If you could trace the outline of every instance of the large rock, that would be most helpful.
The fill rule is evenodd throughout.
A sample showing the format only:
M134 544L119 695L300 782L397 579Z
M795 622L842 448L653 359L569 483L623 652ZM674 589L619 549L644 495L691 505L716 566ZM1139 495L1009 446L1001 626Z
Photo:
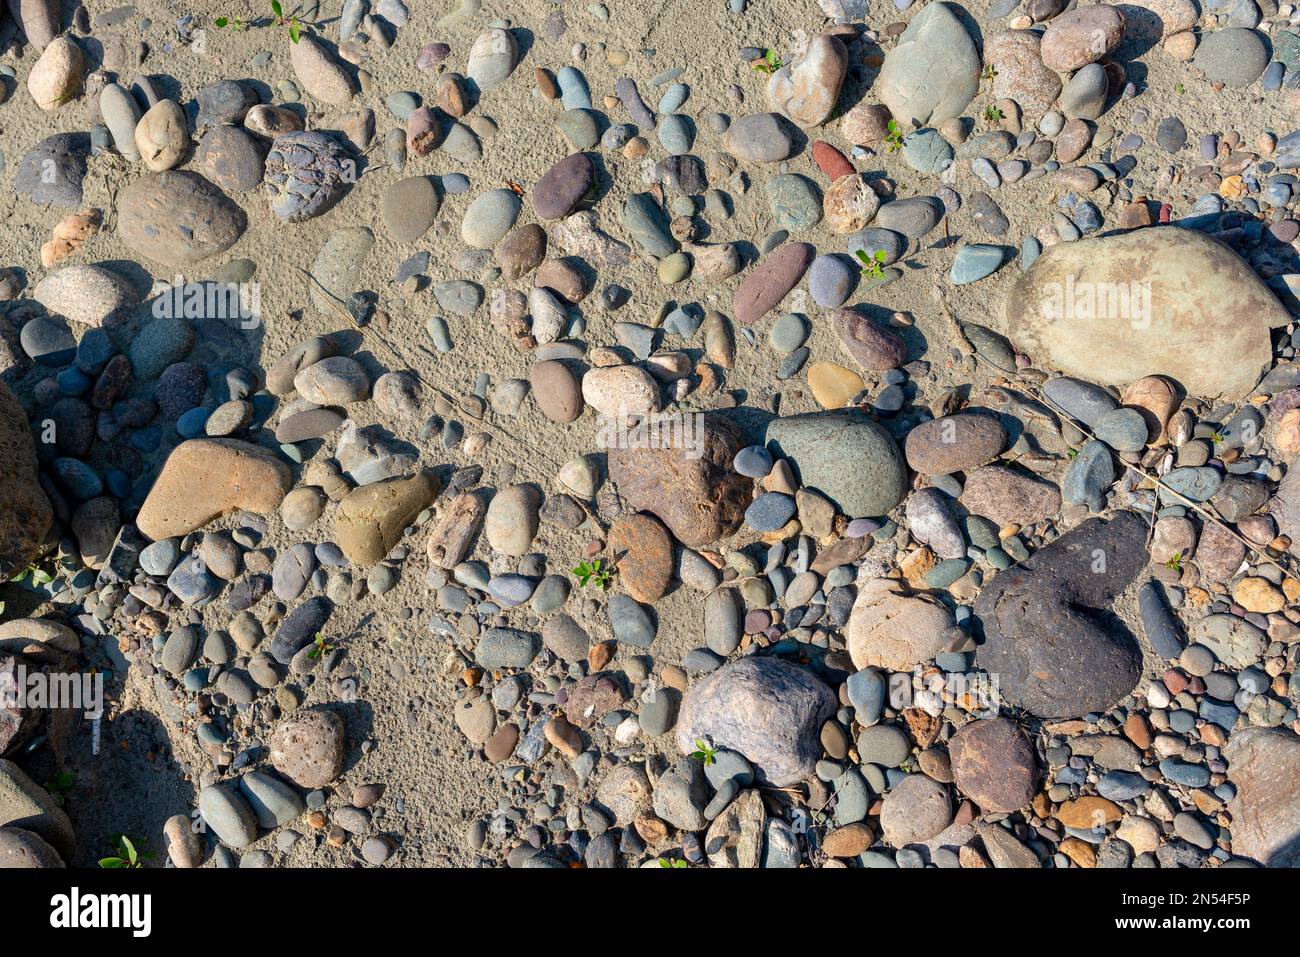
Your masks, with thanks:
M0 758L0 827L15 827L34 833L54 848L67 861L74 855L76 843L72 825L67 815L46 789L35 782L17 764Z
M98 326L111 322L139 303L139 297L131 283L117 273L98 265L72 265L50 272L36 287L32 296L50 312L86 326Z
M1134 689L1141 674L1142 654L1136 641L1110 609L1114 600L1134 579L1146 564L1146 524L1136 515L1125 511L1108 521L1093 518L1044 547L1025 562L999 573L984 589L974 608L984 627L985 641L977 651L977 664L996 677L1001 695L1009 703L1043 717L1071 718L1108 710Z
M144 175L127 186L117 198L118 235L129 248L148 259L174 267L189 266L228 249L241 237L248 223L244 211L216 186L198 174L187 171L169 170Z
M749 501L753 481L733 471L731 463L742 445L736 432L727 420L704 414L702 427L688 430L687 441L660 442L658 447L630 441L608 449L608 472L623 498L633 509L650 512L664 522L681 543L697 548L734 533L740 526ZM687 421L699 422L700 418L688 417Z
M936 125L960 115L979 91L980 55L965 28L946 4L936 2L926 6L912 19L895 46L886 56L876 84L880 96L905 134L915 124L919 126Z
M62 868L66 866L54 848L43 838L34 832L19 827L0 827L0 870L17 869Z
M955 782L961 791L986 811L1010 813L1028 805L1034 795L1039 778L1034 749L1028 738L1013 721L1001 717L975 720L961 727L948 743Z
M1238 791L1229 806L1232 820L1232 851L1270 867L1300 868L1300 737L1288 730L1252 727L1232 733L1224 752L1229 764L1228 777Z
M688 691L682 703L676 730L677 745L684 754L696 751L696 739L708 739L715 748L729 748L742 754L752 763L759 778L777 787L791 786L810 774L822 752L817 734L822 724L835 710L835 697L829 688L813 675L779 658L749 657L722 666Z
M43 51L60 32L60 0L8 0L8 8L15 23L19 25L28 42L39 51Z
M282 775L303 789L321 788L331 783L342 771L346 740L344 723L338 715L321 707L298 712L281 722L270 739L270 762Z
M956 628L951 612L939 600L924 594L911 595L898 583L889 579L877 579L863 584L851 612L846 633L848 651L856 668L883 667L895 671L908 671L947 650L965 635Z
M205 439L184 441L172 451L139 512L136 522L138 530L153 540L186 535L218 517L241 508L264 516L274 513L292 485L292 473L287 465L266 448L234 439Z
M907 490L907 474L903 457L893 439L881 426L862 414L846 411L817 413L774 419L767 426L766 441L772 445L774 454L789 458L803 487L816 489L835 502L842 512L851 517L884 516L902 500Z
M8 386L0 381L0 581L9 579L22 570L34 559L53 521L53 514L50 502L38 482L38 465L33 438L25 412Z
M834 110L848 68L848 52L839 37L829 34L822 34L812 39L804 50L790 63L783 66L770 77L767 86L767 95L770 106L803 128L814 127L824 122Z
M1008 335L1025 353L1070 375L1105 384L1124 385L1148 375L1164 375L1178 381L1192 396L1239 398L1249 393L1271 362L1270 329L1288 324L1288 312L1254 272L1229 247L1198 231L1162 227L1060 244L1045 250L1013 286L1004 301Z
M998 98L1009 98L1019 104L1026 117L1037 117L1051 109L1062 89L1059 75L1044 65L1040 57L1040 34L1029 30L1006 30L988 37L984 45L984 58L996 71L993 82L993 93Z
M413 523L418 515L431 504L441 485L435 475L422 473L410 477L389 479L353 489L339 504L335 513L335 540L352 564L367 566L378 562L401 541L404 529Z

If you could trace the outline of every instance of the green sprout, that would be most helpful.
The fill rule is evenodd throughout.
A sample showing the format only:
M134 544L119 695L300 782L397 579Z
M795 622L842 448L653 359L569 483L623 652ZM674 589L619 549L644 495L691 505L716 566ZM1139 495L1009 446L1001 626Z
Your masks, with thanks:
M25 579L30 578L30 582L33 587L46 585L54 580L54 576L34 563L28 566L11 579L12 582L20 583Z
M1165 562L1164 566L1169 569L1175 571L1181 571L1182 553L1177 553Z
M1079 453L1079 448L1072 447L1067 450L1067 456L1070 460L1074 460Z
M315 636L311 647L307 654L308 659L315 661L320 659L327 654L334 650L335 646L326 639L319 631Z
M981 73L981 81L992 81L997 75L997 69L991 64L986 64Z
M866 250L860 249L855 252L856 257L862 265L862 271L869 277L880 282L884 279L883 266L887 258L886 250L880 249L869 255Z
M1175 92L1180 96L1185 93L1185 87L1182 82L1178 82L1175 86Z
M605 566L601 560L597 559L593 562L583 561L571 571L579 581L580 587L586 587L590 582L603 589L608 588L611 582L611 570Z
M1213 444L1217 444L1222 443L1225 439L1224 435L1219 431L1215 431L1210 435L1210 439Z
M60 807L64 807L66 802L66 793L72 788L74 781L73 773L65 770L59 772L49 781L44 784L45 788L50 794L55 804Z
M687 861L683 859L671 859L664 857L660 857L657 862L661 868L674 869L687 869L689 866Z
M1005 117L1004 113L998 106L987 106L983 112L982 116L986 123L990 125L994 125L1002 121Z
M901 149L903 145L903 139L902 132L896 120L890 119L887 123L887 134L885 140L887 152L892 153Z
M272 25L277 26L287 26L290 38L295 44L299 42L302 25L296 16L285 17L280 0L271 0L270 6L272 15ZM231 17L221 16L212 21L217 28L230 28L235 31L242 31L252 25L247 19L237 16Z
M101 869L135 869L142 868L144 860L150 859L153 855L148 852L138 851L134 842L124 834L115 834L110 839L113 843L115 853L100 859L98 863Z
M695 741L696 751L692 752L692 757L703 762L706 767L715 764L717 751L702 738L697 738Z
M767 48L764 53L761 61L754 65L755 70L769 75L775 72L781 68L783 64L780 58L773 49Z
M229 27L236 32L242 31L247 29L249 25L248 20L242 17L237 16L233 17L224 17L219 17L214 20L214 25L219 28L225 28Z

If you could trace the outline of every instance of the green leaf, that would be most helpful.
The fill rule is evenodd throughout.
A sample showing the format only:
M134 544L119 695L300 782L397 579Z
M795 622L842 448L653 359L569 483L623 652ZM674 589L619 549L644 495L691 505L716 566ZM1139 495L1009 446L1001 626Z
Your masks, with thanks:
M876 251L873 255L875 261L883 265L887 258L886 252L882 249Z
M297 20L293 18L289 25L289 33L292 42L297 43L299 42L301 30Z
M219 17L213 23L219 28L225 28L229 22L228 18L224 17Z
M124 866L124 862L119 857L105 857L98 861L99 867L103 869L119 869Z
M283 18L283 12L280 0L271 0L271 7L275 15L279 18Z

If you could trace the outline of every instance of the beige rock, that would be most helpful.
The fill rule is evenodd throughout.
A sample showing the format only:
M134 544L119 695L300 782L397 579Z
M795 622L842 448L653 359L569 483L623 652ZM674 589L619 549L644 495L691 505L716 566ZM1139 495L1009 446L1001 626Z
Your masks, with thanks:
M855 174L839 178L825 190L823 202L825 220L831 231L840 234L852 233L865 228L875 215L880 205L879 198L863 174Z
M190 150L190 139L184 112L174 100L162 99L147 111L136 126L134 134L135 146L147 168L156 172L175 168L185 160Z
M293 484L290 468L269 449L238 440L205 438L184 441L172 451L137 516L136 525L142 533L154 540L184 535L201 527L213 519L241 508L262 515L272 515Z
M1004 302L1009 338L1025 353L1068 374L1103 384L1125 385L1150 374L1169 376L1194 396L1239 398L1249 393L1271 361L1270 330L1289 322L1288 313L1250 267L1225 245L1198 231L1168 227L1063 243L1045 251L1011 288Z
M632 365L622 365L609 367L589 369L582 377L582 398L602 416L622 420L631 415L642 415L659 411L661 407L659 387L649 373L640 367Z
M474 539L482 525L487 506L481 495L474 492L463 492L455 497L445 508L427 543L426 550L429 560L441 568L451 569L467 557L472 547Z
M303 32L296 43L291 43L286 35L285 42L290 44L290 63L303 89L314 98L334 106L347 106L354 96L355 88L353 81L342 65L337 62L322 43L311 34Z
M848 405L854 397L865 388L865 383L861 376L852 370L835 363L822 361L813 363L809 366L807 374L808 384L817 402L825 409L840 409Z
M894 671L906 671L948 649L959 636L952 615L942 603L924 594L909 595L903 585L888 579L877 579L863 585L852 609L846 631L848 651L856 668L884 667Z
M1157 445L1166 444L1165 427L1180 404L1180 398L1177 385L1168 379L1160 376L1144 376L1131 384L1122 394L1121 404L1136 409L1143 416L1148 428L1148 444Z
M364 567L379 561L401 541L404 529L431 503L439 488L440 482L431 473L422 473L412 476L389 479L356 488L339 503L335 513L335 540L351 562Z
M52 110L79 95L82 89L84 65L84 55L79 45L67 35L57 37L49 44L33 66L27 82L29 92L42 110Z

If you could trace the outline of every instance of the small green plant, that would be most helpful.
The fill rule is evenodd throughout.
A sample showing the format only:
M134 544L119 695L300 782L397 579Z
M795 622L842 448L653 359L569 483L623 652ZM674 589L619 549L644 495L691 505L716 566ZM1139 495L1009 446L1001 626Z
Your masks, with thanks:
M695 741L696 750L692 753L692 757L703 762L706 767L713 765L716 761L716 748L712 747L703 738L697 738Z
M688 862L683 859L672 859L664 857L660 857L657 862L661 868L672 869L685 869L689 867Z
M866 250L858 249L855 254L861 265L863 273L873 280L880 281L884 279L883 266L887 258L886 250L880 249L869 255Z
M605 566L601 560L598 559L592 562L584 561L571 570L578 580L581 587L586 587L589 583L593 583L602 589L608 588L611 582L611 570Z
M326 639L321 633L317 633L314 639L311 647L307 654L308 659L315 661L320 659L329 653L334 650L335 646Z
M111 839L115 853L100 859L98 863L101 869L135 869L143 867L143 861L151 858L153 854L142 851L138 851L134 842L124 834L114 834Z
M1072 447L1067 450L1067 456L1070 460L1074 460L1079 453L1079 448Z
M1225 439L1224 435L1219 431L1215 431L1210 436L1211 442L1216 445L1222 443Z
M44 785L57 806L64 807L66 802L66 794L72 788L74 781L73 773L65 770L55 774L53 778Z
M280 0L271 0L270 5L272 16L272 26L287 26L291 42L298 43L300 38L302 25L296 16L285 17ZM213 21L215 26L223 29L228 27L235 31L240 31L246 29L251 25L249 21L241 17L227 17L223 16L217 18Z
M1173 556L1164 563L1164 566L1169 569L1175 571L1181 571L1182 556L1181 552Z
M987 106L981 115L988 125L995 125L1001 122L1005 117L1004 113L998 106Z
M1175 92L1180 96L1185 93L1185 87L1182 82L1178 82L1175 86Z
M885 138L885 143L887 152L892 153L902 149L903 145L903 136L896 120L890 119L887 123L887 134Z
M781 68L783 64L780 58L773 49L769 48L765 51L760 61L754 64L754 70L770 75Z
M991 82L997 75L997 69L991 64L986 64L981 73L981 81Z
M54 576L37 565L33 563L28 566L10 580L19 584L26 579L30 579L31 586L42 586L48 584L54 580Z

